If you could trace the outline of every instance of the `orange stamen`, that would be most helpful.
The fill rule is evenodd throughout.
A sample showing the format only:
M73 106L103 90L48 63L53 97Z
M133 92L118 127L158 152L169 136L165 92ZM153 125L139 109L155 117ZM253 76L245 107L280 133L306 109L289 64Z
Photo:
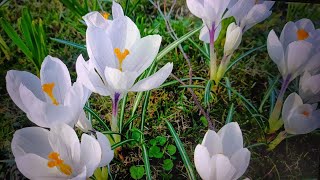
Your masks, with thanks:
M122 71L122 64L123 60L127 57L128 54L129 56L129 52L130 53L128 49L125 49L122 53L121 50L119 48L115 48L114 51L115 54L118 59L119 63L119 70Z
M308 31L307 33L304 29L299 29L297 32L297 39L300 40L304 40L309 37Z
M55 83L47 83L42 85L42 89L49 97L54 105L57 105L55 106L59 105L59 104L55 97L54 98L53 89L55 85Z
M59 171L66 175L68 175L68 176L72 174L72 169L70 165L64 163L64 160L60 159L59 154L60 153L55 152L51 152L50 154L49 152L48 159L49 159L47 165L50 168L56 167L60 170Z

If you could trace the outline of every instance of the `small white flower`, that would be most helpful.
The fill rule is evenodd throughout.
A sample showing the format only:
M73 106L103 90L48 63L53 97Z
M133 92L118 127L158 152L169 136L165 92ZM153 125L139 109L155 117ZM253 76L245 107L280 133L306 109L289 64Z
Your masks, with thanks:
M282 111L282 119L284 122L285 131L291 134L305 134L310 132L320 127L320 110L316 110L317 106L317 104L303 104L303 102L301 98L298 94L294 93L291 93L287 98L284 103Z
M69 72L65 64L57 58L47 56L42 64L40 72L40 79L36 76L28 72L12 70L8 71L6 77L6 84L7 90L11 98L20 109L25 112L30 120L38 126L46 127L50 127L54 124L59 123L65 123L72 126L76 123L84 105L90 94L82 85L81 83L77 82L72 85Z
M202 179L207 180L226 180L237 179L241 177L244 173L249 165L250 157L250 152L247 148L243 148L243 139L241 130L237 122L233 122L227 124L223 127L217 133L209 129L202 142L202 144L198 144L195 149L194 158L195 165L198 172Z
M274 1L265 1L259 0L261 1L253 0L234 0L230 2L228 10L225 16L225 17L229 17L233 16L235 18L236 22L237 25L240 26L244 33L246 31L255 25L263 21L271 15L272 11L270 10L272 7L274 3Z
M241 28L234 23L231 23L228 27L227 29L225 45L224 46L224 53L225 55L229 55L231 54L237 49L241 42L242 38L242 32Z
M299 83L299 94L303 101L309 103L316 103L320 101L320 74L319 74L312 76L309 72L305 72L301 77Z
M17 130L14 135L11 145L12 151L19 171L25 176L30 179L65 179L84 180L92 175L101 162L102 154L102 147L96 139L86 134L82 135L80 143L76 133L71 127L65 124L58 124L53 126L50 130L38 127L30 127ZM101 135L98 134L98 140ZM106 160L102 163L105 164Z

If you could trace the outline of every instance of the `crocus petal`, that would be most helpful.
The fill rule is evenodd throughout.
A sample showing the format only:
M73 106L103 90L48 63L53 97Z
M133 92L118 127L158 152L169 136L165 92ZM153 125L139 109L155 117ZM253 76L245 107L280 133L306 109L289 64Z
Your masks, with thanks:
M70 107L66 107L61 105L57 106L50 103L46 103L36 98L33 93L22 84L21 84L19 89L21 97L25 97L22 100L23 103L28 110L28 111L27 115L30 120L31 121L39 126L44 127L50 127L55 124L58 123L65 123L70 124L74 121L74 117L72 113L71 114L72 110Z
M69 72L65 64L59 59L54 57L48 56L47 56L43 62L41 66L40 74L41 84L43 85L47 83L54 83L53 93L58 103L63 104L65 96L68 90L71 86L71 80ZM51 102L51 100L48 95L47 98L47 102Z
M114 152L111 148L110 142L109 141L105 135L99 132L96 132L97 136L97 139L100 145L101 149L101 154L102 152L101 160L99 164L99 167L103 167L109 164L113 158L114 156Z
M210 155L206 147L201 145L197 145L194 152L194 161L196 169L202 179L207 180L210 178L210 167L211 165L209 163L210 159Z
M222 154L215 154L210 160L210 177L208 180L214 179L215 180L231 180L236 170L232 165L230 161L227 157Z
M205 42L206 43L210 43L210 37L209 30L207 26L205 26L201 29L199 37L200 40Z
M319 63L320 56L320 52L316 52L308 61L308 62L305 67L304 70L310 72L312 74L316 74L320 72L320 61Z
M222 142L224 154L230 158L231 158L232 154L239 150L239 149L243 148L243 139L241 130L237 122L231 122L222 127L218 132L218 134L220 137Z
M87 133L88 132L93 130L91 122L87 119L84 111L83 110L80 114L79 118L76 125L80 130Z
M188 0L186 1L187 3L188 8L191 12L191 13L200 18L203 18L204 8L204 0Z
M280 41L284 48L284 51L290 43L297 40L297 30L298 30L295 24L296 23L289 21L291 22L286 23L286 24L283 29L280 36Z
M79 174L75 177L69 180L86 180L87 178L86 174L87 176L87 172L86 167L83 167L83 168L80 174Z
M49 134L49 131L43 128L35 127L28 127L15 131L11 144L11 148L14 156L16 157L14 158L20 157L29 153L35 154L42 157L43 158L47 158L48 154L52 151L48 138ZM31 143L34 142L36 143Z
M211 130L208 130L206 133L202 142L202 145L205 146L210 154L210 156L212 156L216 154L223 153L222 144L220 137L217 133Z
M24 105L21 99L19 88L21 83L32 92L35 96L41 100L45 101L45 97L43 92L42 91L41 86L40 79L34 75L28 72L22 71L11 70L7 72L6 79L6 87L9 94L11 98L18 107L23 111L27 113L27 109Z
M124 17L124 13L122 8L121 5L114 1L113 0L112 9L112 13L113 19Z
M224 16L226 18L233 16L235 18L237 26L238 25L239 25L241 20L247 15L251 8L255 5L255 1L253 0L238 0L226 13ZM233 1L232 3L234 3Z
M114 50L110 39L107 33L107 32L100 28L88 27L86 33L86 42L88 54L94 66L100 75L101 77L103 74L104 70L106 66L115 68L116 67L118 62L117 61L114 54ZM112 27L108 28L109 29ZM104 81L103 77L102 78Z
M105 29L105 31L110 24L110 22L103 17L99 12L95 11L89 13L84 16L83 17L84 21L85 21L87 26L90 27L95 27L103 29Z
M304 18L299 20L295 23L298 29L303 29L308 32L311 32L315 30L315 28L311 20L309 19Z
M108 30L111 35L110 37L112 44L113 48L119 48L123 52L126 48L130 51L132 47L136 42L136 41L140 39L140 34L139 30L134 22L129 18L125 16L125 17L115 19L112 24L110 28Z
M110 93L107 89L100 77L96 72L91 61L85 62L82 55L80 55L77 60L76 65L76 70L78 77L79 81L87 88L91 90L91 91L99 94L103 96L107 96L111 94Z
M150 35L138 40L137 41L130 51L130 53L123 62L122 67L123 71L132 71L136 72L140 74L148 68L151 64L155 58L159 50L161 42L161 36L157 35Z
M233 177L232 179L239 179L245 172L249 164L250 160L250 152L247 148L243 148L239 150L232 155L231 160L230 158L231 163L236 170L236 172Z
M150 90L158 87L166 80L172 71L173 67L173 63L167 63L167 64L154 74L136 83L130 90L131 91L137 92Z
M54 151L59 153L61 158L62 159L68 164L72 166L73 165L79 165L80 163L80 143L77 135L73 128L65 124L58 124L50 128L49 141Z
M220 23L223 14L227 8L229 4L230 0L222 0L224 1L218 0L205 0L204 4L210 4L210 6L214 8L216 13L217 19L221 19L219 20L218 20L217 24ZM207 8L206 5L205 8Z
M320 74L313 76L311 76L311 74L307 72L305 72L301 77L299 83L299 94L301 98L302 98L304 102L312 103L316 103L320 101L320 84L317 82L320 82Z
M272 11L268 11L270 10L263 4L258 4L254 6L253 7L248 13L246 17L245 25L242 24L240 25L244 27L244 32L246 31L255 25L263 21L271 15Z
M305 67L308 60L309 60L309 56L312 50L312 44L305 41L296 41L289 44L285 55L285 59L287 60L288 73L292 75L291 79L293 79L304 71L304 67Z
M286 64L284 58L284 54L283 47L276 34L275 33L273 29L269 34L267 40L267 47L268 53L270 57L277 65L279 70L283 77L285 75L287 71Z
M132 86L133 86L134 82L138 76L138 73L136 72L122 72L118 69L117 69L106 67L105 70L105 74L106 80L109 86L111 86L114 91L119 93L128 91Z
M286 124L292 111L297 107L303 104L302 100L299 95L295 93L291 93L286 99L283 105L282 112L282 118L284 122L284 124Z
M63 174L56 168L49 168L47 164L48 160L39 156L35 154L26 154L26 155L19 157L15 158L16 163L19 170L23 175L29 179L43 179L47 177L55 177L56 179L63 178L67 179L67 176Z
M94 138L86 134L82 134L81 141L81 146L80 144L81 150L81 164L86 166L86 171L87 175L85 176L89 177L92 176L95 170L98 166L101 160L101 149L99 144L97 140Z

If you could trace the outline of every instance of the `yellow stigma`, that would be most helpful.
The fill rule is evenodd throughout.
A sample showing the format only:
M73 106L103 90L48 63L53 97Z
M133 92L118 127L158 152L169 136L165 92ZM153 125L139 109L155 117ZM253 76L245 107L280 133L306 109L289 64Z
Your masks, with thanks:
M106 12L101 12L101 15L107 20L109 18L110 14Z
M68 166L70 165L64 163L64 161L58 156L60 156L59 153L55 152L50 152L48 156L48 160L49 158L47 165L50 168L57 167L59 171L66 175L70 176L72 174L72 170L71 166Z
M54 96L53 91L53 89L55 85L54 83L46 83L48 84L43 84L42 86L42 90L48 95L54 105L57 105L55 106L59 105L59 104Z
M300 40L304 40L309 37L308 31L307 33L304 29L299 29L297 32L297 39Z
M119 48L115 48L114 51L115 54L119 62L119 70L122 71L122 63L123 61L126 57L130 53L128 49L125 49L122 53L121 50Z
M305 110L302 114L307 117L309 117L310 113L306 111Z

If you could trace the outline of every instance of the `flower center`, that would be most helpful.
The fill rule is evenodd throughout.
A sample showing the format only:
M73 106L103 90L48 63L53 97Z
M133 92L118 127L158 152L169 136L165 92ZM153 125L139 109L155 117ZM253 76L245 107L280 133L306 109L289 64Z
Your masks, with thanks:
M297 39L300 40L304 40L309 37L308 31L307 33L304 29L299 29L296 34L297 34Z
M302 114L307 117L309 117L310 113L306 111L303 111Z
M57 167L59 171L66 175L70 176L72 173L72 169L70 165L64 163L64 160L60 159L60 154L56 152L50 152L48 156L48 160L49 158L47 165L50 168Z
M55 83L47 83L42 85L42 89L49 97L54 105L57 105L55 106L59 105L59 104L55 97L54 98L53 89L55 85Z
M122 70L122 63L123 61L126 57L130 53L128 49L125 49L122 53L121 50L119 48L115 48L114 51L115 54L119 62L119 68L118 68L121 72Z
M107 20L109 18L110 14L106 12L101 12L101 15Z

